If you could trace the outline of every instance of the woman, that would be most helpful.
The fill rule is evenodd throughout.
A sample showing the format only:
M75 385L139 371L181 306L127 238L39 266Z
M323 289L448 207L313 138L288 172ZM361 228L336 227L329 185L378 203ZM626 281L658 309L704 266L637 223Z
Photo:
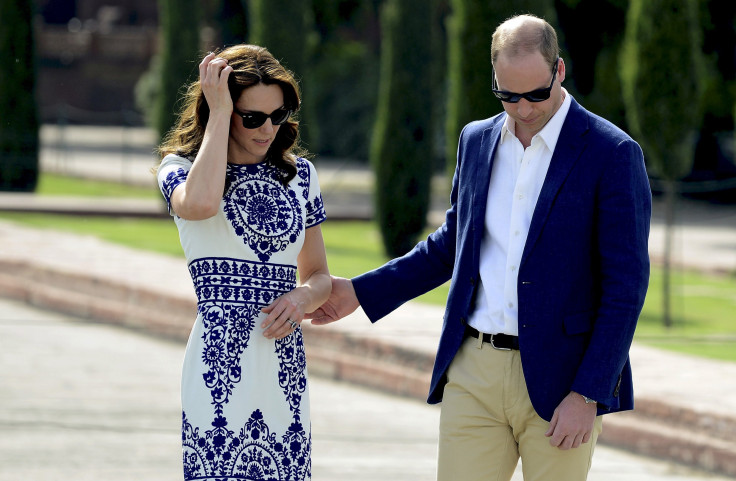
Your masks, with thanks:
M183 422L183 458L185 479L212 480L219 479L292 480L311 479L311 435L306 365L300 321L327 299L331 288L320 225L325 215L314 166L294 153L299 125L290 117L299 109L299 92L294 78L265 48L240 44L206 56L199 66L199 80L188 89L179 121L158 149L163 158L158 170L158 183L177 225L198 300L198 314L185 353L182 386Z

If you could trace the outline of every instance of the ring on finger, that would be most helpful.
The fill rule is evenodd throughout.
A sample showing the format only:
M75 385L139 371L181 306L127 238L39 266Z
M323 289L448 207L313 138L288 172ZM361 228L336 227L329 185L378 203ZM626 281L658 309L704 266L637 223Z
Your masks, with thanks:
M287 319L287 323L293 328L291 329L296 329L298 327L298 323L290 319Z

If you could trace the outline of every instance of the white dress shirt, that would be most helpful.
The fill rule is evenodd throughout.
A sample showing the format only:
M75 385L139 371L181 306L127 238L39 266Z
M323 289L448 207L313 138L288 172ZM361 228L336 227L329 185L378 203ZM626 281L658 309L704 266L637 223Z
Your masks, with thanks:
M518 271L533 214L540 194L561 129L571 104L571 96L563 88L564 98L562 105L542 129L532 138L530 146L525 149L515 134L515 122L507 115L501 134L492 169L486 207L485 229L480 251L480 281L476 296L475 308L468 321L469 325L481 332L496 334L518 335L518 297L517 293Z

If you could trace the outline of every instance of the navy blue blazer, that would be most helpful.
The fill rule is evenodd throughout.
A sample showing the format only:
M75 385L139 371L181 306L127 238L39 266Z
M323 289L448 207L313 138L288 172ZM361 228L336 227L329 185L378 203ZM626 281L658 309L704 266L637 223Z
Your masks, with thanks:
M556 407L571 390L599 401L599 414L633 409L632 379L628 353L649 282L648 238L651 209L651 193L640 146L613 124L585 110L573 99L559 138L531 222L518 273L518 311L520 353L530 399L537 413L549 422ZM506 114L502 113L492 118L468 124L461 133L450 203L443 225L406 255L353 279L354 288L365 313L373 323L406 302L452 279L427 402L441 402L447 370L463 341L466 321L472 311L479 281L479 257L484 228L486 203L493 160Z

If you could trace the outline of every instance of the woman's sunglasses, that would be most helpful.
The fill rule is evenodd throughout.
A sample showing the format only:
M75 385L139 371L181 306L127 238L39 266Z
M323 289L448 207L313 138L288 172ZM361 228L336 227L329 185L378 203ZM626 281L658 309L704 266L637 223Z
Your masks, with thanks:
M559 56L554 65L552 79L549 87L535 90L524 93L516 93L496 89L497 85L494 71L493 75L493 80L492 91L497 98L506 103L517 103L523 98L530 102L541 102L549 99L556 76L559 60Z
M281 125L287 121L291 114L291 110L280 108L273 111L270 115L262 112L255 111L245 112L240 112L234 109L234 113L242 118L243 126L248 129L253 129L261 127L270 117L273 126Z

